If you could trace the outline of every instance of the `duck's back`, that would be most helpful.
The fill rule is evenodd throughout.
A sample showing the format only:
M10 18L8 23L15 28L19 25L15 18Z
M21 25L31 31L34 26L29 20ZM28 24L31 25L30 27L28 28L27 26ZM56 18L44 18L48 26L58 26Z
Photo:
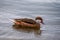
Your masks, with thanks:
M22 19L21 20L21 21L32 24L36 24L35 20L26 18Z

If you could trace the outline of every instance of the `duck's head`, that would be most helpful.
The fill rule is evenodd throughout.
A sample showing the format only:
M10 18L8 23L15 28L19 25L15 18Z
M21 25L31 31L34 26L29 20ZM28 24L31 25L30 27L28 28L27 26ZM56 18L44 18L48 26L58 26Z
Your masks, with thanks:
M35 18L36 22L37 20L39 24L40 23L44 24L42 17L38 16Z

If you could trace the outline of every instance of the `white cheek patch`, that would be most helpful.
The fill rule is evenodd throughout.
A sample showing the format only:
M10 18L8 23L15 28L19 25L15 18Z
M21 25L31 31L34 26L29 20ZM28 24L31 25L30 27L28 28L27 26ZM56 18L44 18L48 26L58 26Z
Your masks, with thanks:
M36 20L37 23L41 23L41 20Z

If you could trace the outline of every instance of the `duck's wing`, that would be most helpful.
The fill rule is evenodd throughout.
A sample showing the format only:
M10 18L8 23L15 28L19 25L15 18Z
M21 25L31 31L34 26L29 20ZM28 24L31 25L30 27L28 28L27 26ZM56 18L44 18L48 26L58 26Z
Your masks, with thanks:
M24 18L20 18L22 19L14 19L15 21L22 22L20 21L32 24L36 24L36 21L32 19Z
M24 18L25 19L21 19L21 21L32 24L36 24L36 21L32 19Z

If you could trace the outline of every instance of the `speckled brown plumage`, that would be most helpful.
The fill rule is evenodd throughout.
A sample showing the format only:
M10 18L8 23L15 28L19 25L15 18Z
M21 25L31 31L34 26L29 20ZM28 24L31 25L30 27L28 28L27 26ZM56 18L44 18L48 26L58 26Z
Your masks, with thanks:
M20 23L20 21L31 24L36 24L36 21L32 19L24 18L22 19L15 19L15 21L19 21Z

